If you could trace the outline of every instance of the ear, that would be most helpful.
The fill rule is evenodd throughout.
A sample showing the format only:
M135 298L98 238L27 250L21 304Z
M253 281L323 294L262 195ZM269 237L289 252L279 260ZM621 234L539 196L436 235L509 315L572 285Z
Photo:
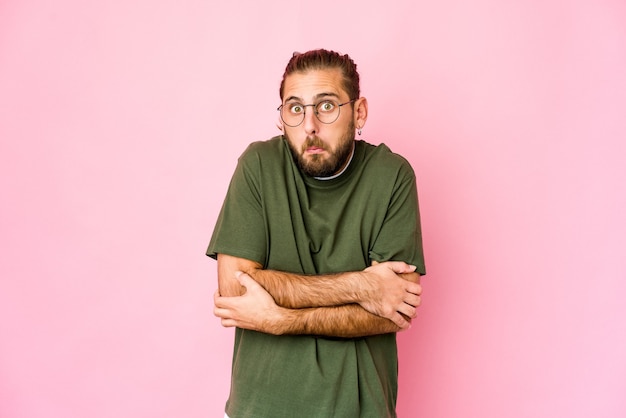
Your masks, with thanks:
M281 116L278 116L276 123L276 127L279 128L277 129L284 133L284 125L282 121Z
M354 106L354 124L356 129L362 129L366 122L368 114L368 105L367 100L364 96L355 101Z

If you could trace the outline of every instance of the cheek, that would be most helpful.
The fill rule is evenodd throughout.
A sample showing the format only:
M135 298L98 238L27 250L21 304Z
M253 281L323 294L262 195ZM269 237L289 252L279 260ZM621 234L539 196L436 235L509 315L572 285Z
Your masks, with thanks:
M291 145L293 147L297 149L300 149L304 142L306 138L306 135L292 128L293 129L289 129L285 130L285 133L288 141Z

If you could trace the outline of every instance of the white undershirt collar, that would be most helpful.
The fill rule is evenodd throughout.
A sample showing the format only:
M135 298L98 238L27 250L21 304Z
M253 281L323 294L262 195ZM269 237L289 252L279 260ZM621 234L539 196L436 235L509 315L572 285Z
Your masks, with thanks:
M313 177L317 180L320 180L325 181L334 179L342 175L346 170L349 166L351 162L355 152L356 144L353 144L352 152L348 161L344 168L338 173L328 177Z

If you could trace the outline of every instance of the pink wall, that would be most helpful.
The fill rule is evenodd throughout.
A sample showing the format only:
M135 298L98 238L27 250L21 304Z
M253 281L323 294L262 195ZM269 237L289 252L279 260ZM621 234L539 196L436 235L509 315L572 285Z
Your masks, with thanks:
M626 133L626 4L622 0L560 1L495 0L379 3L324 1L223 2L156 0L90 2L5 0L0 3L0 410L1 418L70 417L221 417L228 388L233 330L222 329L212 314L212 294L216 287L215 264L203 255L237 156L249 142L275 135L278 80L291 51L325 47L350 53L359 64L371 115L362 137L373 143L384 142L413 162L418 176L428 269L423 307L412 330L400 335L401 377L399 412L402 417L622 417L626 415L626 216L626 167L623 147Z

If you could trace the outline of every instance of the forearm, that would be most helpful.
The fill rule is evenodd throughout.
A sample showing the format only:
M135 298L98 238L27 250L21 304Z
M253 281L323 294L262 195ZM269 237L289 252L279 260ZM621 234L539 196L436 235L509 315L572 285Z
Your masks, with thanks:
M278 323L276 329L263 332L328 335L333 336L347 336L376 334L396 331L408 328L410 318L415 317L420 300L421 287L416 283L420 276L414 272L415 267L402 262L389 262L373 265L360 272L351 272L328 275L313 275L309 276L263 269L257 262L226 255L218 254L219 297L233 300L233 307L240 301L244 306L251 286L263 290L254 293L258 295L264 293L272 300L266 306L274 305L278 308L276 314L263 329ZM255 327L258 321L263 321L265 313L252 301L246 305L244 320L227 321L227 326ZM219 311L218 316L228 318L237 316L231 312ZM282 316L292 316L291 320L281 321ZM242 277L247 277L246 284L242 283Z
M235 272L241 271L249 275L263 287L274 299L278 305L291 309L341 305L358 302L357 296L361 283L360 276L361 272L351 272L323 275L305 275L272 270L266 270L258 263L248 260L223 254L218 254L218 271L219 291L222 296L242 296L246 290L235 280Z
M355 338L401 331L399 327L390 320L377 316L366 311L358 305L352 304L348 305L328 307L284 310L274 329L266 330L272 333L290 335L311 335L342 338Z
M338 306L350 304L359 304L365 300L379 297L380 290L372 286L372 276L367 274L367 270L323 275L304 275L273 270L267 270L255 265L242 269L270 293L278 305L286 308L295 309ZM399 277L410 282L419 283L419 274L414 272L408 273L395 273ZM374 265L380 264L375 262Z
M214 296L215 307L214 314L221 318L222 325L228 327L237 327L277 335L311 335L331 337L352 338L395 332L409 327L411 319L404 317L402 324L398 322L369 313L356 304L351 304L342 306L298 309L290 309L279 306L268 292L248 274L238 272L237 279L241 286L245 287L246 291L242 296L221 296L217 291Z
M360 272L349 272L325 275L301 275L273 270L254 269L246 272L270 293L278 305L290 309L328 307L357 303L359 299Z

